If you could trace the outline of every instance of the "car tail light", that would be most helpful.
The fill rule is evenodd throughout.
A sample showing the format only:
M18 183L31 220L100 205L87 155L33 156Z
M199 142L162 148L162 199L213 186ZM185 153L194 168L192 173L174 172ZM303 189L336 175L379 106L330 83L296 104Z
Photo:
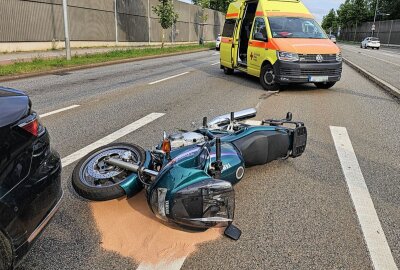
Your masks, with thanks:
M37 137L39 133L39 123L37 117L29 122L20 124L19 127L20 127L31 134Z
M36 114L34 114L32 115L22 123L18 124L18 126L27 132L36 137L38 137L42 135L45 131L45 129L41 124Z

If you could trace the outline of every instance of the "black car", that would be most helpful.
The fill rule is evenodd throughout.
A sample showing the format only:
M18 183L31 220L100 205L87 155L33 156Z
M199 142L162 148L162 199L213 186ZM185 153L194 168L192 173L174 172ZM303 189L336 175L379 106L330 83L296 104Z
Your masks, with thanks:
M51 149L49 135L45 127L40 123L38 115L33 111L30 99L24 92L0 87L0 269L11 269L20 262L40 233L58 209L63 194L61 186L61 162L58 153Z

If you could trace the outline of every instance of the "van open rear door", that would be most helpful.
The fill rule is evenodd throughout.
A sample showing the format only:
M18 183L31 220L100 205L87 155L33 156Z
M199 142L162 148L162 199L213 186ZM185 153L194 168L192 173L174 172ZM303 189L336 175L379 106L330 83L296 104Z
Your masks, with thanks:
M240 21L241 23L240 17L243 11L244 6L244 2L238 1L230 4L228 11L226 15L226 19L221 39L220 51L221 55L221 64L226 67L233 68L237 66L238 44L238 32L240 28Z

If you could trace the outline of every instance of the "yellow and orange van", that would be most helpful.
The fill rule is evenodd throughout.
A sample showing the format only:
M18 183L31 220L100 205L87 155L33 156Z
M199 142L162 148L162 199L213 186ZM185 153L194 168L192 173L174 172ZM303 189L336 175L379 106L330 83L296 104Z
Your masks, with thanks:
M226 74L232 74L236 69L258 77L265 90L278 90L281 85L292 83L314 83L317 87L328 89L340 80L342 71L342 56L339 48L329 39L324 31L314 19L310 12L300 0L239 0L229 5L220 45L221 57L221 67Z

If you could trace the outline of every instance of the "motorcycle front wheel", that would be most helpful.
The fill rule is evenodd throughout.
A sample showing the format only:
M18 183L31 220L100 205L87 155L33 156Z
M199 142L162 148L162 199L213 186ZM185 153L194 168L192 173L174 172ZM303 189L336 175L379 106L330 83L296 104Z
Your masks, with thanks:
M127 181L127 178L132 172L126 170L118 167L107 164L104 160L111 157L116 159L120 159L141 166L145 161L145 150L139 146L133 144L121 143L114 143L98 148L91 152L81 159L74 169L72 176L72 186L77 193L84 198L95 201L103 201L115 199L124 196L125 192L120 185Z

